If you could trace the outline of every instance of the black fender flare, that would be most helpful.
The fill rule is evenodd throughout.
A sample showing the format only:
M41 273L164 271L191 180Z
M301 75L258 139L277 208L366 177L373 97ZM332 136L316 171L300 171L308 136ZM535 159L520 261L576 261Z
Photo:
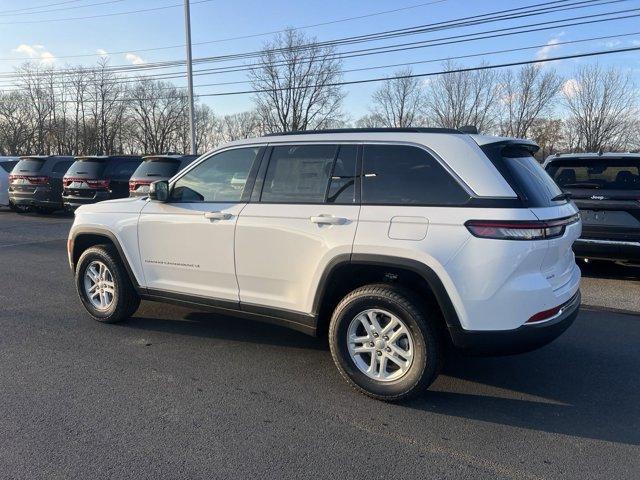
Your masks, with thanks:
M328 282L336 268L349 264L356 265L368 265L405 269L417 274L425 280L431 289L442 312L448 329L457 328L462 328L458 315L447 291L438 275L432 268L421 262L407 258L375 254L354 253L350 255L346 254L336 256L326 267L321 276L314 299L313 311L317 316L328 287Z

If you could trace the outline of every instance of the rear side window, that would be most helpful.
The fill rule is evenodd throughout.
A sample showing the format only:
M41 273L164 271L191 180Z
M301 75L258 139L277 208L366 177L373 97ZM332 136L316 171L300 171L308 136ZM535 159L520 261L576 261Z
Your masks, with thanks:
M53 173L62 173L62 174L66 173L69 168L74 162L72 161L58 161L54 166L52 170Z
M37 172L41 170L45 163L47 159L21 159L16 166L16 172L20 173Z
M116 162L109 168L109 176L117 178L125 178L127 179L131 177L141 163L140 161L122 161Z
M515 145L489 144L481 147L484 152L518 195L528 207L535 208L552 206L568 202L566 198L554 201L552 200L563 193L560 189L539 163L526 148Z
M9 161L5 162L0 162L0 167L5 171L8 173L10 173L18 162L16 161Z
M338 147L334 145L291 145L274 147L271 156L267 170L261 197L261 201L276 203L324 203L331 174Z
M136 169L135 174L136 177L159 177L170 178L177 173L180 163L179 161L168 159L158 159L156 160L146 160Z
M630 190L640 190L640 158L613 159L609 158L586 158L582 159L560 160L553 161L547 165L547 172L561 188L572 189Z
M470 197L459 184L444 168L436 159L423 149L417 147L400 145L365 145L363 157L362 204L387 205L461 205L467 203Z
M67 171L65 176L70 177L74 177L97 178L101 177L105 169L106 163L104 160L90 159L75 161Z

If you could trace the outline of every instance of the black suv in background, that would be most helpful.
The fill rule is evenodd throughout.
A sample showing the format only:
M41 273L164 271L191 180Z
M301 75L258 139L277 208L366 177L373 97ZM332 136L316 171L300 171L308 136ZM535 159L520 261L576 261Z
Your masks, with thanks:
M67 156L45 155L23 156L13 169L9 177L9 202L14 209L20 212L35 210L41 213L50 213L63 207L62 195L64 174L73 162L73 157Z
M81 205L99 202L104 200L129 197L129 179L134 172L142 162L142 156L122 156L84 156L76 157L76 161L70 167L63 179L64 185L63 195L64 207L69 210L74 210Z
M589 153L585 154L560 154L548 157L544 164L545 169L563 191L569 193L580 211L583 226L582 235L574 244L574 251L578 257L611 260L627 263L640 263L640 154L622 153Z
M129 183L129 196L134 197L148 197L149 185L153 182L160 180L168 180L195 160L199 156L195 155L175 155L167 154L165 155L149 155L143 157L143 161L130 178Z

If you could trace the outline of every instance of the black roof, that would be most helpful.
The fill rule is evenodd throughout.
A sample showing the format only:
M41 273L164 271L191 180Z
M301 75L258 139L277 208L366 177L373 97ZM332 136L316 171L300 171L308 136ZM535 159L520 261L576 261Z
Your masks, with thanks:
M304 131L292 131L277 133L273 133L265 135L266 136L296 135L315 134L326 134L349 133L383 133L387 132L400 133L433 133L460 134L465 133L459 130L446 128L407 127L409 128L353 128L331 129L310 130Z

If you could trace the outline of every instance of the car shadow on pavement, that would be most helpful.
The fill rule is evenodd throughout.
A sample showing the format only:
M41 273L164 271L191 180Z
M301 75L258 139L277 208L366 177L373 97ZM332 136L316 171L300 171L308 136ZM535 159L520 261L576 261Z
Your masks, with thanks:
M640 266L630 265L623 265L608 261L590 261L587 263L579 259L579 264L583 277L594 278L612 279L617 280L640 280Z
M486 358L453 355L449 358L443 373L425 396L407 403L405 406L435 413L478 420L528 429L635 445L640 445L640 355L637 350L640 339L640 316L617 315L607 318L607 313L584 312L570 331L551 344L537 351L515 356Z
M213 338L224 340L248 343L263 344L320 350L329 348L326 340L309 336L303 333L279 326L241 318L226 316L208 312L188 312L180 319L167 319L142 316L136 315L122 325L127 327L152 331L191 336Z
M640 355L637 348L640 343L640 317L606 312L583 311L571 329L550 345L526 354L502 357L469 357L454 353L449 356L442 374L425 394L414 400L398 404L396 408L408 408L533 430L635 445L640 445ZM277 326L208 312L176 311L172 308L169 319L161 304L147 304L131 319L121 326L141 330L250 343L317 350L328 350L327 341Z

